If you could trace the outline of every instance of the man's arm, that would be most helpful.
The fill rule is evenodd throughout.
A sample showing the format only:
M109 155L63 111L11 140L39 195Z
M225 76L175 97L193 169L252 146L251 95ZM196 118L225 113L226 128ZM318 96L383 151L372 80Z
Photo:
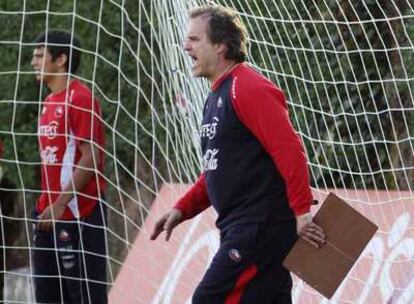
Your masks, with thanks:
M185 195L175 204L174 208L180 211L183 215L184 220L192 218L210 206L211 204L208 197L205 179L204 173L203 172L195 183Z
M182 222L195 216L210 206L210 203L207 192L204 174L201 174L199 178L186 194L176 203L172 209L161 217L156 223L150 238L151 240L155 240L159 235L162 231L166 231L166 240L168 241L171 235L173 229Z
M270 83L263 82L261 87L252 89L252 85L239 80L236 87L232 88L233 105L240 120L252 133L259 141L272 159L275 165L285 182L289 205L296 217L297 223L297 233L305 239L315 246L324 242L325 237L321 228L312 222L310 214L310 207L313 200L310 185L306 156L299 137L295 132L289 118L286 102L283 92L275 87Z
M70 202L76 193L82 191L95 173L95 168L99 161L99 152L97 147L93 147L92 144L84 141L80 141L79 148L81 154L80 159L76 166L71 179L67 185L63 188L61 193L53 204L48 206L38 217L39 221L38 228L42 230L50 230L53 224L53 220L60 219L64 212L68 203Z

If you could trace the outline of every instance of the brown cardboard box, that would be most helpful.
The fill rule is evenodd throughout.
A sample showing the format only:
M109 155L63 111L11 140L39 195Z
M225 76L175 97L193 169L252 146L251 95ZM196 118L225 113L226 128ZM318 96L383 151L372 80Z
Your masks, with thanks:
M319 248L314 247L302 239L298 240L285 259L283 264L288 269L327 298L330 299L355 263L365 247L378 229L378 227L342 200L332 193L330 193L314 217L314 222L322 227L327 238L325 244Z

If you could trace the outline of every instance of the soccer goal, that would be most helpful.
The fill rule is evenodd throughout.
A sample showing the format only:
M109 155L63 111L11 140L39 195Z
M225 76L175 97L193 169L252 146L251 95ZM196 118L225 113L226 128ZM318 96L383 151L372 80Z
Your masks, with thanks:
M238 11L249 32L249 62L285 91L292 122L303 142L307 153L315 198L322 200L331 190L379 225L379 230L333 298L336 303L411 303L414 299L414 191L414 4L409 0L368 1L322 0L228 0L213 1L179 0L128 0L70 1L19 0L0 2L0 137L4 150L0 158L1 176L11 183L0 183L0 195L9 194L16 196L17 204L11 213L5 213L7 201L1 195L0 282L4 281L4 303L33 303L33 293L30 273L31 263L29 250L32 245L31 211L40 193L40 159L38 150L37 123L47 91L45 86L37 86L30 63L36 34L49 29L63 29L76 34L82 40L80 70L73 76L88 85L101 103L106 137L104 177L108 185L105 202L108 209L107 241L108 245L108 291L111 303L190 303L191 294L218 245L218 235L214 227L215 214L210 210L177 230L170 242L149 242L149 235L155 218L167 210L197 177L201 169L201 157L198 132L204 99L209 91L208 82L191 77L190 60L183 50L188 8L208 3L231 7ZM327 301L301 281L295 279L293 293L294 303L323 303ZM16 231L20 232L15 239L6 237Z

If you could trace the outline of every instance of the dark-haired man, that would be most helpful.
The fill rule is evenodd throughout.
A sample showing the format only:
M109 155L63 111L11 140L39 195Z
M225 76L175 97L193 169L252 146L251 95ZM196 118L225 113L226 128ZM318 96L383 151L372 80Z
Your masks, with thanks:
M81 52L79 39L65 31L52 30L41 34L36 38L31 64L36 73L36 79L47 86L51 92L43 103L38 125L39 146L41 161L41 183L42 191L33 213L37 223L34 228L33 273L36 301L40 303L87 303L94 304L107 303L106 280L106 248L105 231L106 211L102 200L105 184L102 174L104 162L102 151L105 143L100 106L88 87L71 76L79 67Z
M155 226L151 239L155 239L164 230L168 241L173 229L183 221L193 217L211 205L216 209L218 216L216 224L221 234L220 247L193 296L193 304L244 303L259 303L264 304L291 303L292 280L289 273L282 265L283 260L299 235L316 247L325 242L323 230L313 222L309 212L312 199L305 154L300 140L290 123L286 101L282 91L246 63L246 30L235 12L218 6L206 6L190 10L189 28L184 48L193 61L192 71L194 76L207 78L211 85L211 91L205 103L200 133L203 156L203 171L193 187L176 204L172 210L159 219Z

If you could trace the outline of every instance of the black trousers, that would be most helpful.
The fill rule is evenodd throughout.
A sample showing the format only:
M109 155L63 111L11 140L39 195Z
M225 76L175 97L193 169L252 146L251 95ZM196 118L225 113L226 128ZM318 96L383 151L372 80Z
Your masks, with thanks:
M107 304L107 298L106 270L107 264L107 250L105 234L106 220L106 209L103 203L98 202L92 213L86 218L70 221L61 221L55 224L54 231L46 232L34 228L33 248L31 254L33 261L33 268L32 272L35 291L36 303ZM39 215L34 211L34 219Z
M292 303L291 295L292 281L290 274L282 265L283 260L296 240L296 223L294 219L286 222L271 222L257 223L234 226L221 236L221 244L202 280L197 287L192 300L192 304L233 304L240 303L247 304L258 303L263 304Z

